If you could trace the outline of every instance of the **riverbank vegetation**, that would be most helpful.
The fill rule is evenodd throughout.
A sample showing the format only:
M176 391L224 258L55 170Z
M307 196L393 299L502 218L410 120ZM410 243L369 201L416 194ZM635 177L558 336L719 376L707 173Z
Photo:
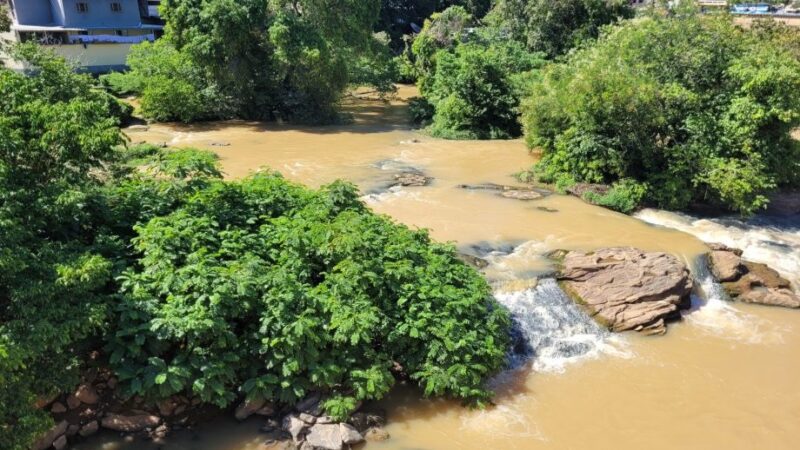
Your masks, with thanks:
M29 45L14 52L35 70L28 76L0 68L0 298L0 448L23 450L53 424L48 412L36 406L74 387L89 358L113 370L120 392L152 402L178 394L224 408L242 397L292 404L313 391L326 395L325 409L335 417L346 417L361 400L381 398L399 377L419 384L425 393L481 403L489 398L483 382L503 365L508 343L509 317L493 298L483 277L458 259L454 247L432 242L425 231L412 231L370 211L361 203L354 186L339 181L316 191L288 182L276 173L263 172L238 182L223 181L213 153L126 145L113 107L115 100L59 58Z
M525 103L523 119L528 145L542 150L543 158L533 170L540 180L567 185L577 182L612 184L623 183L627 192L650 204L669 209L685 209L695 202L719 205L748 215L766 206L768 192L778 187L796 186L800 180L800 150L790 134L800 123L800 63L790 50L759 33L735 27L729 19L691 15L680 17L649 17L608 29L596 44L571 53L564 61L546 68Z

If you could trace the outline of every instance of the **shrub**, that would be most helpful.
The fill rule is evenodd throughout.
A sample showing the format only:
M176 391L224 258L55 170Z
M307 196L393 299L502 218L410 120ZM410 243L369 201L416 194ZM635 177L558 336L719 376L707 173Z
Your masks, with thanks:
M610 184L626 178L648 186L646 198L662 208L683 209L693 202L715 203L747 215L765 206L767 193L776 186L796 186L800 180L797 145L789 134L800 122L800 63L793 54L770 41L757 38L754 32L735 27L727 17L689 16L680 18L647 18L609 29L596 45L572 53L565 61L548 67L532 87L532 93L524 106L524 121L528 146L541 148L544 155L535 172L552 180L562 173L578 182Z
M629 179L625 179L613 184L606 194L599 195L592 192L588 192L584 195L585 199L591 203L609 208L613 210L627 214L631 213L637 209L645 197L647 192L646 186Z
M476 272L459 261L452 246L432 243L424 231L412 231L366 210L353 186L339 182L312 192L269 172L235 183L216 182L199 191L174 212L137 227L139 235L134 241L141 258L122 278L123 301L118 305L118 323L109 343L111 360L128 392L156 399L178 393L199 396L203 401L225 406L240 394L292 403L312 391L327 391L332 399L327 404L329 412L341 417L352 411L356 400L381 398L394 383L390 369L395 362L430 395L447 395L468 400L486 399L483 381L501 366L507 344L508 316L491 297L487 284Z
M432 83L426 96L435 111L430 129L434 136L459 139L506 139L521 135L518 107L522 93L516 78L537 67L541 60L535 55L530 54L515 43L485 46L477 43L460 44L454 51L440 51Z

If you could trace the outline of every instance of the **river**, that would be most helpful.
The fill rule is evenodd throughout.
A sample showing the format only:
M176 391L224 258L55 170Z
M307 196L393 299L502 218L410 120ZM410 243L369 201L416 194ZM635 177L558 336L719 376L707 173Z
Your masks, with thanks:
M366 445L367 450L532 449L794 449L800 448L800 391L795 386L800 367L800 312L726 302L697 259L707 249L702 241L719 241L743 247L746 257L772 264L797 285L800 275L800 221L706 219L647 209L634 218L589 205L571 197L556 195L529 202L499 197L495 192L460 189L459 184L493 183L516 184L511 175L536 161L521 141L442 141L414 131L405 125L405 99L414 89L402 86L398 100L386 103L375 100L351 100L346 107L354 119L352 124L326 127L301 127L233 121L185 126L156 124L146 131L130 132L131 141L164 142L172 146L192 146L217 151L227 178L240 178L265 165L280 171L288 178L314 187L342 177L358 184L369 207L410 226L428 228L435 238L454 242L462 251L486 258L491 264L483 271L495 288L495 296L514 313L517 327L529 344L529 357L516 359L514 366L491 381L497 393L495 406L476 412L446 401L423 400L415 389L401 386L378 405L388 412L390 440ZM663 337L644 337L631 333L612 335L596 325L568 300L551 280L536 278L552 269L543 255L552 249L594 249L618 244L673 253L693 268L698 287L693 309ZM112 434L102 434L77 448L87 450L199 449L240 450L264 449L257 419L240 424L222 418L191 432L178 432L160 444L124 441ZM430 186L383 189L397 170L416 168L434 179Z

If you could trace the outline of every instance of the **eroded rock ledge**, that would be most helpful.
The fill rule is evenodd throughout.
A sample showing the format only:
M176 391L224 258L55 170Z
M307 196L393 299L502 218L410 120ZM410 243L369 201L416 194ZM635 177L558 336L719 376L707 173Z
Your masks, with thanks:
M793 292L790 282L784 278L776 271L766 265L745 260L741 256L743 251L720 244L709 244L711 250L708 254L708 262L712 273L721 284L732 299L748 303L795 308L800 308L800 296Z
M613 331L635 330L648 334L665 334L667 320L679 318L679 309L689 306L693 283L688 268L674 256L659 252L647 253L631 247L603 248L594 252L566 251L557 252L554 256L561 260L561 268L558 278L567 293L575 300L584 305L593 317Z

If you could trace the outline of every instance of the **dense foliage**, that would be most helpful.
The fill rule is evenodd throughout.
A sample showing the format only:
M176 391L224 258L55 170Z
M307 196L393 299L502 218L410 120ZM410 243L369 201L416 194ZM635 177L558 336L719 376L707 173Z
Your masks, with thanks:
M529 145L543 150L543 158L535 170L543 181L611 183L627 178L627 190L640 196L661 207L684 208L696 201L715 203L743 213L753 213L767 203L765 195L774 187L796 185L800 179L800 151L789 133L800 124L800 63L792 51L757 33L734 26L728 18L691 16L675 18L645 18L609 30L595 46L584 48L571 55L564 63L548 67L526 104L524 122ZM637 189L630 189L632 181L642 185Z
M531 51L542 52L552 58L563 54L589 40L597 38L603 25L614 23L619 20L633 17L633 10L626 0L498 0L487 21L500 28L512 38L526 44Z
M37 69L30 77L0 68L0 312L0 449L24 450L53 423L46 412L36 408L37 402L73 388L89 352L100 349L119 379L121 391L153 401L177 393L223 407L244 396L265 398L290 404L312 390L325 393L327 411L340 418L351 412L359 400L383 397L399 375L417 382L426 393L480 402L489 396L482 383L503 364L510 321L478 273L457 259L453 247L432 242L425 231L414 231L371 213L360 201L353 185L338 182L314 192L267 172L239 182L223 182L214 154L192 150L168 150L142 144L125 150L110 96L94 88L90 77L75 74L65 62L33 47L22 47L15 53Z
M505 333L508 318L490 296L488 286L474 271L458 261L452 247L431 243L425 232L411 231L367 211L353 186L337 182L316 192L291 184L275 174L263 173L238 183L215 182L195 195L176 211L137 227L136 250L143 256L121 279L125 300L119 305L117 331L110 344L111 361L132 393L157 398L184 392L224 407L241 394L293 403L311 391L330 391L329 411L346 416L358 400L381 398L395 381L390 371L395 361L430 394L470 399L486 397L480 383L500 366L506 347Z
M38 76L30 77L0 68L0 447L7 449L27 449L34 435L49 425L48 415L32 407L38 397L48 397L75 383L82 341L102 329L112 302L112 262L105 256L108 251L118 249L117 242L105 238L93 226L93 206L98 199L97 192L103 182L104 164L113 159L115 146L121 143L116 119L110 113L108 95L93 89L90 77L75 74L63 61L30 47L23 47L15 54L38 70Z
M417 122L430 123L430 132L437 137L460 139L498 139L518 137L521 133L518 106L537 68L543 64L542 56L527 51L522 44L507 39L494 28L474 28L472 16L463 8L456 6L432 15L412 44L410 55L420 91L424 100L415 102L411 109ZM426 110L430 112L430 118L423 115Z
M391 48L396 52L402 51L404 45L403 38L412 35L416 32L414 26L421 27L425 20L438 11L442 11L451 6L459 6L463 8L474 17L482 17L489 9L491 1L487 0L382 0L381 8L378 21L375 29L387 33L391 41Z
M167 24L164 37L154 44L141 44L129 57L130 72L106 77L105 81L113 90L134 92L142 97L142 114L152 119L190 121L217 118L239 117L270 120L278 118L304 122L329 122L337 119L335 106L348 83L352 64L366 65L362 58L385 54L375 50L377 43L370 32L380 9L380 0L299 0L295 1L283 0L166 0L160 7ZM363 77L354 81L365 82Z

